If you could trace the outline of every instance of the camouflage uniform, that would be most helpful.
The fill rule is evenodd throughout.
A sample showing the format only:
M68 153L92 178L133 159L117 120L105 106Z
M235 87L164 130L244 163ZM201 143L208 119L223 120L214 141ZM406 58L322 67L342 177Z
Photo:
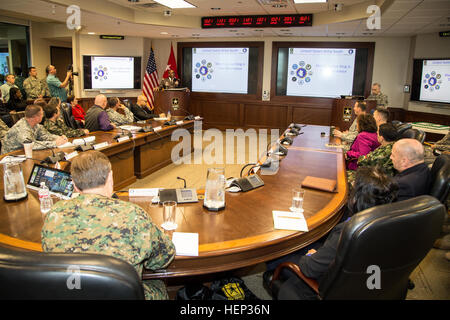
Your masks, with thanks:
M0 139L4 139L3 138L7 133L10 128L3 122L4 121L0 119Z
M39 95L46 96L50 96L46 82L37 78L31 76L24 80L23 85L24 91L25 89L27 99L34 99L38 98Z
M380 106L388 107L388 99L387 95L385 95L381 93L380 93L377 95L372 94L366 99L369 100L376 100L377 102L377 107Z
M91 194L82 194L76 198L65 201L58 201L52 208L45 218L41 234L42 247L45 252L92 253L109 255L123 260L134 266L140 276L144 267L151 270L164 268L172 261L175 254L175 248L171 240L153 224L148 214L140 207L134 204L117 199L108 198L104 196ZM144 280L143 285L146 299L169 299L166 288L162 280Z
M391 153L394 142L391 142L384 146L380 146L376 149L366 155L362 156L358 158L358 167L373 167L378 165L383 168L388 175L393 176L395 172L392 161L390 158ZM347 173L349 182L353 183L355 176L356 171L348 170Z
M440 140L435 143L435 148L439 150L446 151L450 151L450 130L444 137L444 138Z
M133 118L130 122L129 117L123 115L111 108L108 108L106 111L109 117L110 121L116 125L117 126L119 126L133 122ZM131 113L131 117L132 116L134 115L127 109L129 108L125 108L127 111Z
M75 129L68 127L62 119L59 118L55 121L51 121L50 119L46 119L43 125L46 130L52 134L54 134L60 136L64 135L69 138L76 137L84 136L85 134L84 130L82 129Z
M55 148L56 146L55 140L59 137L50 133L45 129L42 125L38 124L33 128L29 125L25 118L21 118L12 128L11 127L2 141L2 154L18 150L23 148L23 143L28 140L32 142L39 141L39 144L35 143L32 150L36 150L48 148Z

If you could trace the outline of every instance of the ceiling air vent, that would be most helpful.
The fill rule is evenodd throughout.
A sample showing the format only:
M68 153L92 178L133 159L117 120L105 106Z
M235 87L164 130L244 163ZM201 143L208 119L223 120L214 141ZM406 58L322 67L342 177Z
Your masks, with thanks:
M262 5L266 5L271 6L278 5L287 6L287 0L256 0Z

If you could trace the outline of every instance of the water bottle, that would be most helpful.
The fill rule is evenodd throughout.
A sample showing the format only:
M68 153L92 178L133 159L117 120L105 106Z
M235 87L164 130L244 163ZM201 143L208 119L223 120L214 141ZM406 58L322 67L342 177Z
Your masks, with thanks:
M221 210L225 208L225 181L224 168L209 168L208 170L206 183L205 190L204 207L211 211L217 211Z
M167 116L168 121L172 120L171 119L171 113L172 112L168 111Z
M49 212L51 208L53 203L52 199L50 195L50 192L48 188L45 183L46 182L41 182L40 188L38 194L40 202L40 205L41 213L45 214Z

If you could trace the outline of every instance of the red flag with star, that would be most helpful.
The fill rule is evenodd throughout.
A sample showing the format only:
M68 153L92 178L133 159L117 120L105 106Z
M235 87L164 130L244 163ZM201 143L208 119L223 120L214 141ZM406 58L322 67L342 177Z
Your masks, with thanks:
M175 72L175 76L178 80L179 78L177 71L177 67L174 53L173 48L171 43L171 50L167 65L163 75L163 78L167 78L169 70L173 70Z

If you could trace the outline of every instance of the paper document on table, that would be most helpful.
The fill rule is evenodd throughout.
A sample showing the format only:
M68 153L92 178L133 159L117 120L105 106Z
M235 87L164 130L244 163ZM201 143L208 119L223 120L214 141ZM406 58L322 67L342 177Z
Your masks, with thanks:
M326 147L335 148L345 148L345 145L339 144L333 144L329 143L331 144L325 144Z
M26 159L25 155L19 155L15 156L7 156L3 158L0 162L0 164L3 164L13 162L22 162L26 160L27 158Z
M199 256L199 237L198 233L190 233L174 232L172 238L172 242L174 243L176 250L176 256Z
M57 148L66 148L75 147L73 146L75 145L70 142L66 142L65 144L57 146L59 147Z
M159 121L165 121L169 119L166 117L161 117L159 118L155 118L152 120Z
M118 127L124 130L135 131L141 130L140 129L142 128L138 126L128 125L123 125Z
M73 142L72 140L73 145L84 145L91 142L95 141L95 136L89 136L85 138L74 139Z
M276 229L288 230L305 231L305 232L309 231L306 221L304 217L303 213L292 212L284 211L275 211L274 209L273 213L274 227Z
M128 192L130 197L139 197L143 196L147 197L152 196L157 196L159 192L159 188L142 188L132 189L130 188Z

